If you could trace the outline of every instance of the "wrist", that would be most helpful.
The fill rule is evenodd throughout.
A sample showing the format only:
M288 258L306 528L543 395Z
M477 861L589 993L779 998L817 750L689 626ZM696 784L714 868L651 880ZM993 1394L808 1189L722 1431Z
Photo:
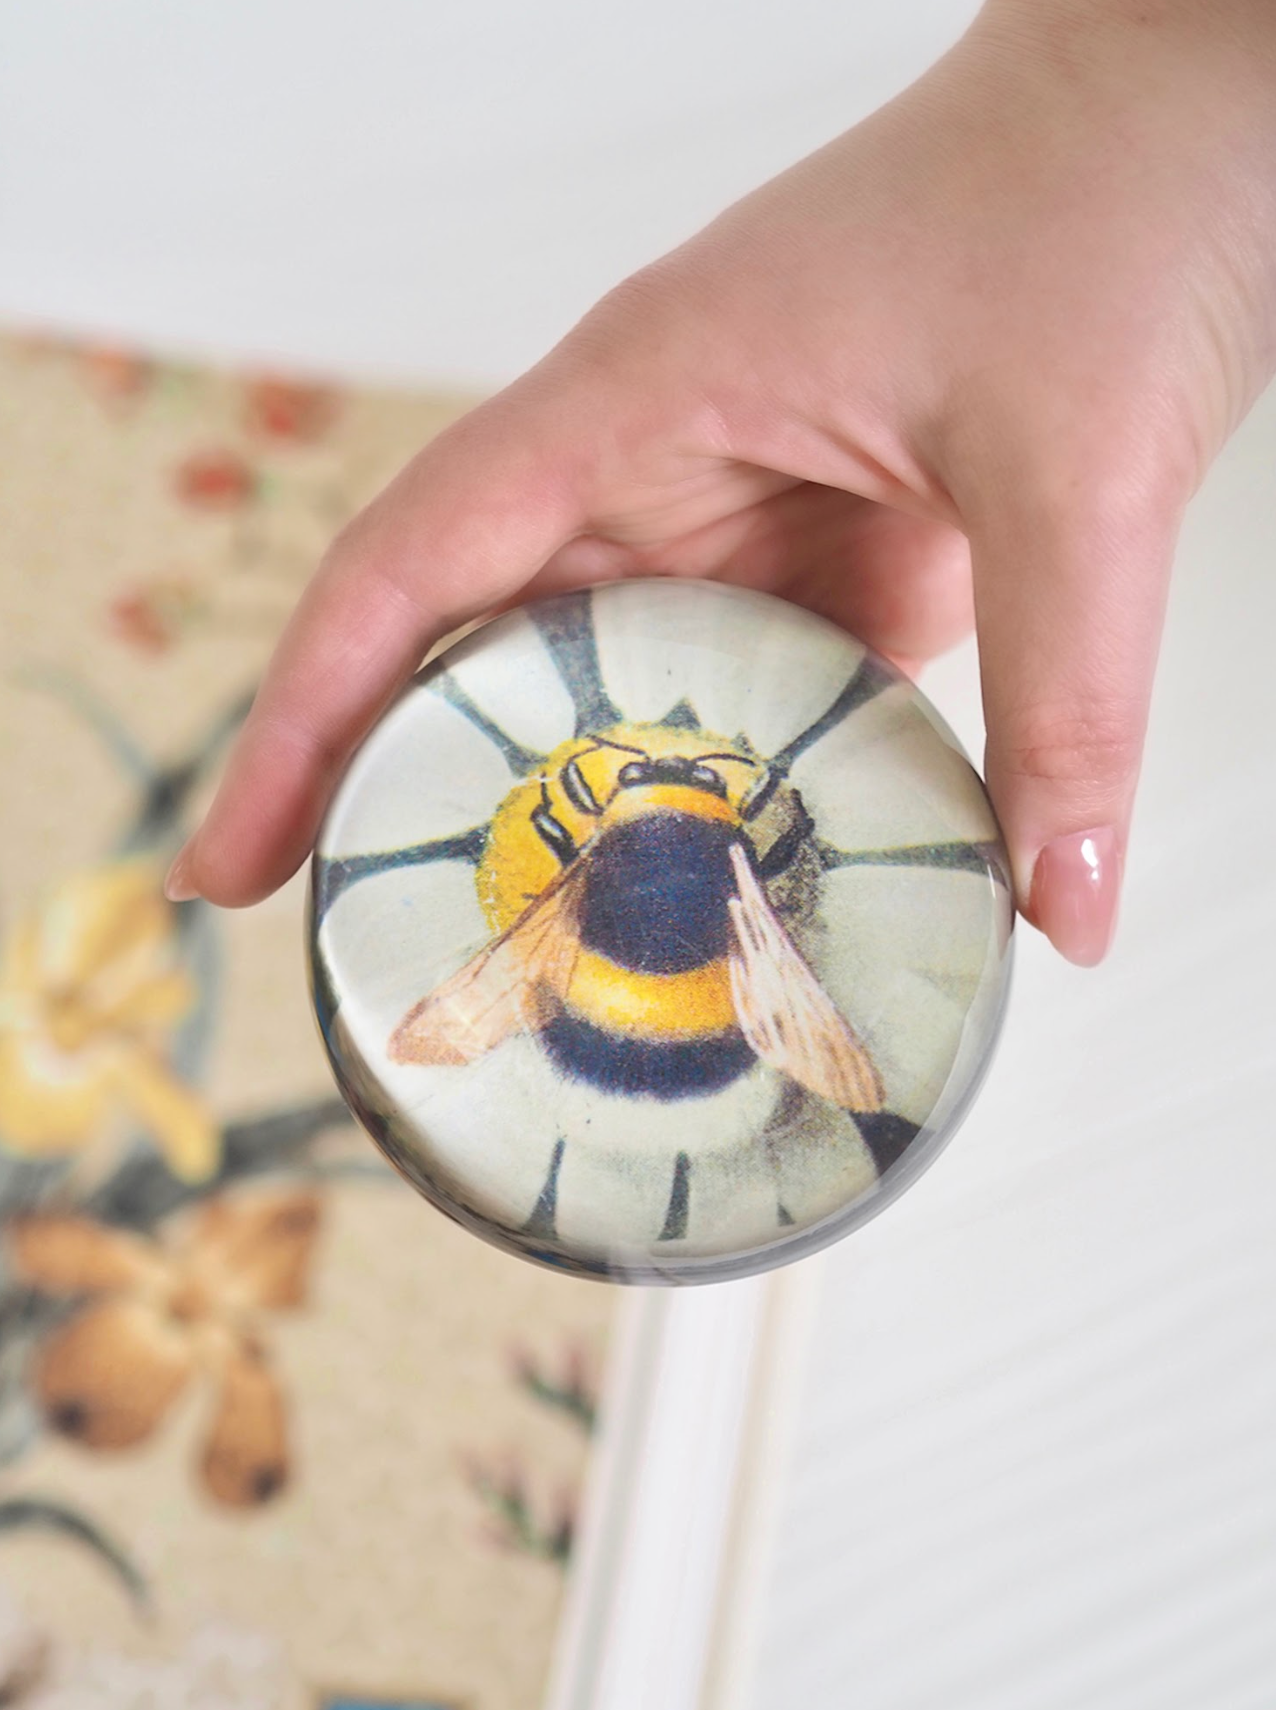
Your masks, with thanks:
M1041 56L1062 73L1075 75L1108 66L1130 78L1143 66L1164 76L1181 67L1206 84L1220 78L1270 94L1276 83L1276 9L1271 0L986 0L972 31Z
M989 0L950 62L964 110L992 137L1000 168L1013 177L1028 174L1037 199L1084 244L1087 232L1108 231L1113 253L1137 256L1152 301L1156 280L1180 281L1163 312L1178 324L1197 409L1207 417L1197 436L1210 457L1276 370L1276 7L1271 0Z

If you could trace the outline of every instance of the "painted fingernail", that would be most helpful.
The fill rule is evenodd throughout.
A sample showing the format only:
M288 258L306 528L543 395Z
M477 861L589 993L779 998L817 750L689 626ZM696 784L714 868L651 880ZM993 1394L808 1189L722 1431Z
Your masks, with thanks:
M1094 966L1105 957L1114 935L1121 878L1121 852L1115 828L1107 826L1054 839L1039 852L1032 876L1028 915L1067 959L1081 966Z
M189 874L193 844L193 838L185 844L172 863L165 878L163 888L166 898L174 904L193 900L199 896L198 890L190 881Z

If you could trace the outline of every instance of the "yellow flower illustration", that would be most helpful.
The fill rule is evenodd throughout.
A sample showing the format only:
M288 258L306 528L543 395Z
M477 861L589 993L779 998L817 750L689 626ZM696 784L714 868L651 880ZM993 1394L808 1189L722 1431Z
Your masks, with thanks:
M147 1440L190 1381L198 1375L213 1379L217 1395L199 1467L208 1494L224 1505L249 1508L279 1492L288 1476L287 1409L255 1322L261 1310L281 1310L302 1305L321 1205L313 1191L288 1191L208 1201L167 1244L73 1216L30 1216L9 1225L9 1260L18 1279L45 1294L84 1298L84 1304L51 1332L37 1348L32 1373L33 1390L50 1426L92 1450L124 1449Z
M201 1098L173 1072L166 1049L174 1027L190 1012L196 997L195 983L179 963L174 911L161 894L159 868L148 859L121 860L77 875L61 883L43 905L18 923L0 958L0 1145L29 1157L46 1157L81 1151L102 1138L111 1126L127 1119L149 1131L175 1175L186 1180L206 1179L219 1164L220 1134Z

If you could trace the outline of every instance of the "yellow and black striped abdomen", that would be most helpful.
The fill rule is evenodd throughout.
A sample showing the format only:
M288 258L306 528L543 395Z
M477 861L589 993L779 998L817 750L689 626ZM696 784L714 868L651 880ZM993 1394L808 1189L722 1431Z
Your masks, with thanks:
M544 1045L561 1070L617 1094L675 1099L706 1094L728 1085L757 1061L734 1020L728 968L729 900L735 889L728 850L741 834L725 815L659 809L627 815L601 832L590 853L578 919L580 951L562 1011L541 1032Z

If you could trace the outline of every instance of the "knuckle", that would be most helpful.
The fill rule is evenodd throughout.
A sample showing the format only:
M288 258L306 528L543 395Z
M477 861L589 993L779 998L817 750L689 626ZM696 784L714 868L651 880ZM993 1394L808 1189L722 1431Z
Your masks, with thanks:
M582 437L582 488L587 494L629 484L634 475L667 458L674 447L724 453L731 437L725 421L719 345L706 346L701 332L707 315L697 304L698 285L691 269L668 257L627 278L596 304L545 362L537 381L552 398L553 418L591 424L593 431Z
M577 377L595 383L624 382L644 368L663 347L672 316L671 293L653 267L631 276L611 290L585 314L558 350L559 365L568 368Z
M1008 740L999 745L998 770L1012 778L1099 794L1131 781L1137 772L1141 755L1143 719L1139 709L1116 702L1074 710L1040 709L1016 720Z
M571 332L555 355L589 381L645 389L661 376L675 376L688 364L701 369L708 357L701 330L713 314L712 298L706 294L700 270L679 252L648 265L623 280L596 303Z
M1106 567L1137 566L1161 555L1182 510L1177 477L1171 479L1161 465L1148 459L1145 451L1138 456L1108 455L1101 459L1070 457L1058 451L1025 484L1023 507L1038 540L1064 562Z
M634 333L658 332L679 323L691 303L701 295L698 289L699 270L690 264L684 251L669 254L640 268L606 293L587 317L586 322L596 317L601 325L622 328Z
M587 322L595 319L604 324L610 323L638 330L663 319L670 303L677 295L674 283L674 271L667 261L659 261L642 267L608 291L586 318Z
M1199 449L1178 413L1142 386L1111 396L1111 387L1064 383L1047 409L1020 390L987 398L955 428L948 461L964 512L986 534L996 534L1005 517L1004 495L1013 492L1012 513L1031 525L1039 538L1085 557L1120 563L1163 553L1201 476ZM982 420L982 434L970 438Z
M1102 467L1090 466L1070 484L1072 503L1070 508L1063 495L1057 495L1056 533L1075 535L1079 545L1099 559L1120 563L1142 563L1150 553L1158 556L1176 529L1189 490L1173 463L1145 444L1136 447L1109 449Z

